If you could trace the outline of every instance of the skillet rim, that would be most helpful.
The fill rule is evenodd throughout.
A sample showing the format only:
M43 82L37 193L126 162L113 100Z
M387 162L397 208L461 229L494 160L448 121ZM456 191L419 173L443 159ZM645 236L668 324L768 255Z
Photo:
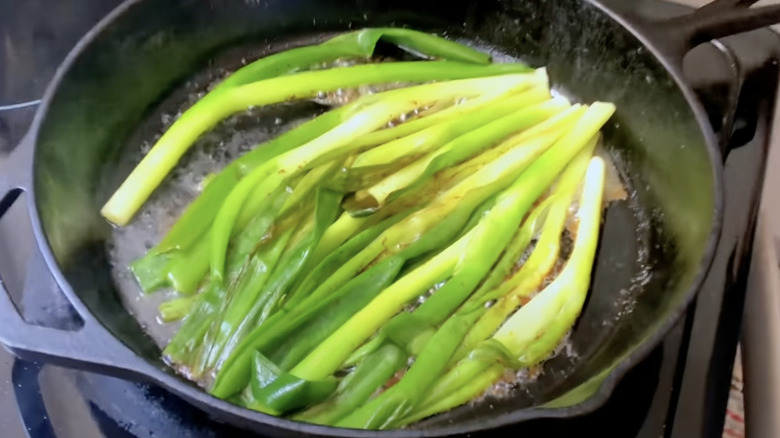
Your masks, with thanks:
M28 207L35 239L48 269L63 292L85 322L107 333L116 344L138 359L139 368L121 367L164 387L214 416L228 416L231 423L244 428L260 425L305 434L357 438L379 438L391 436L401 438L446 436L479 432L537 419L560 419L591 413L606 403L618 383L628 371L652 352L687 310L700 289L711 267L719 241L722 227L724 202L722 157L715 135L705 111L694 92L686 82L678 66L667 57L652 39L619 13L604 4L605 0L580 0L592 5L628 32L657 59L671 77L692 111L706 146L712 171L714 203L713 220L704 254L694 278L682 301L664 322L634 350L623 357L617 365L583 383L581 387L606 374L595 392L583 401L573 406L558 408L535 407L520 409L496 416L483 425L476 419L452 426L442 426L430 429L395 429L378 431L358 429L344 429L299 422L269 415L243 408L213 396L190 383L158 368L139 356L111 333L99 322L70 285L58 265L43 229L36 202L29 202ZM77 42L57 69L53 78L47 86L23 144L29 142L30 195L35 199L35 154L39 132L44 122L50 105L64 79L80 55L113 23L129 9L147 0L127 0L111 11Z

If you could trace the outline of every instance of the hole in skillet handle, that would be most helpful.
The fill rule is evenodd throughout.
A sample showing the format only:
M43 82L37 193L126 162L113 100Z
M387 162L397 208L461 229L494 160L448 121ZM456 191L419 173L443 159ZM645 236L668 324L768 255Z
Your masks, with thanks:
M30 194L22 187L29 186L23 182L29 169L24 164L26 159L23 152L6 154L0 164L0 240L0 278L8 292L18 311L27 323L66 330L74 330L83 326L83 321L60 289L56 281L49 272L42 254L37 249L37 245L29 213Z
M0 280L18 303L24 283L24 278L31 248L35 246L25 210L26 204L24 184L24 179L19 168L23 161L23 151L9 154L3 154L0 163ZM23 230L19 229L19 224L28 226Z
M29 233L33 248L27 256L22 258L22 273L18 276L21 280L4 283L3 274L10 279L6 272L0 274L0 343L7 350L21 359L32 362L43 362L129 378L142 378L148 374L149 365L114 338L96 321L77 314L63 295L48 269L43 256L33 242L31 226L23 228L14 223L13 233ZM27 199L31 167L32 149L30 142L24 140L0 167L0 220L9 219ZM14 249L8 238L9 233L0 233L0 248ZM17 286L19 298L15 304L9 290L10 283ZM31 322L26 321L23 314L29 317ZM44 322L47 326L35 324ZM47 302L40 302L39 297Z
M628 22L627 26L647 37L650 43L659 50L659 54L677 77L683 77L683 62L687 54L694 48L702 44L716 39L763 28L780 22L780 5L775 5L751 8L759 0L714 0L689 14L669 19L651 20L641 18L631 12L631 7L621 0L596 0ZM726 141L720 145L724 161L731 147Z
M73 313L68 326L82 326L76 330L66 330L29 323L23 317L0 278L0 343L7 350L19 358L29 362L50 363L56 365L141 381L149 380L151 366L138 357L107 332L98 322L92 319L84 319ZM32 282L26 282L23 295L31 292L27 288ZM34 267L39 268L42 264L36 263Z

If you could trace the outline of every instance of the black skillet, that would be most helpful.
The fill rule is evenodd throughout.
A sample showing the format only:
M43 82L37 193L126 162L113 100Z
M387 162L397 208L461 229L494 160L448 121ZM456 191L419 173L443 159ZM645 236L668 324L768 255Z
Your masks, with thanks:
M24 323L6 292L0 294L0 341L17 356L157 383L193 403L214 419L272 436L441 436L471 433L539 418L564 418L588 413L603 404L622 375L650 352L689 306L709 268L720 231L722 211L722 156L705 113L681 74L683 55L698 43L780 22L780 6L747 9L755 1L719 0L684 18L651 23L631 17L629 2L585 0L457 0L449 1L375 0L130 0L112 12L82 39L66 59L47 90L30 131L0 173L0 217L23 192L31 201L30 213L39 247L54 277L84 321L80 330L69 332ZM120 302L110 272L106 243L111 228L99 217L99 207L130 169L126 156L138 155L138 145L128 140L142 122L160 118L159 106L192 76L222 63L230 69L243 54L251 58L352 28L393 25L437 32L491 46L536 66L546 65L555 88L579 101L609 100L617 105L617 114L604 130L606 143L633 190L633 197L608 209L591 295L571 339L577 357L559 357L547 363L543 375L509 398L469 406L422 422L410 429L379 432L328 428L297 423L252 412L214 398L174 374L160 359L159 350Z

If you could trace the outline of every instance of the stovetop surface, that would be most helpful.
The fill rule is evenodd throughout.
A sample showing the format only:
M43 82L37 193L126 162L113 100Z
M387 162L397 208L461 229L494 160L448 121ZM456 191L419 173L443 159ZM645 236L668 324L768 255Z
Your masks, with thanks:
M591 432L603 437L677 438L721 436L734 354L738 338L753 231L771 130L772 113L776 97L780 40L772 31L763 30L721 40L721 44L700 46L686 60L686 73L706 107L717 133L733 149L725 161L726 213L721 242L711 273L689 313L650 356L625 376L606 405L594 413L571 420L542 420L523 426L527 436L558 436ZM202 437L241 436L246 434L211 422L206 415L158 387L53 366L22 362L0 349L0 438ZM0 163L24 135L48 80L76 40L121 1L117 0L13 0L0 3L0 116ZM74 315L52 278L43 273L41 256L34 248L22 198L0 222L0 255L0 276L11 291L28 291L17 299L28 321L65 328L73 325ZM654 0L641 0L631 7L644 16L661 17L685 12L687 8Z

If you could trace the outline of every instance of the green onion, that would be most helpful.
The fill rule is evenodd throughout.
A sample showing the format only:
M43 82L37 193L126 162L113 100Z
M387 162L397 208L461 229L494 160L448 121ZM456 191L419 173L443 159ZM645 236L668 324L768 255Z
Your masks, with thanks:
M606 165L593 155L602 128L616 108L610 103L573 104L563 97L552 97L547 72L517 63L490 64L490 56L438 37L406 29L378 28L345 33L318 45L300 47L268 56L235 72L176 120L100 211L109 221L122 225L128 222L197 138L227 116L251 107L314 97L320 93L374 84L390 84L389 91L362 95L258 146L203 182L203 190L158 245L130 265L144 293L172 287L179 294L159 307L162 322L183 321L162 354L167 362L215 396L270 415L335 427L374 429L399 428L471 401L502 377L546 360L577 321L587 295L599 236ZM427 61L367 64L380 39ZM578 206L573 251L567 261L561 259L561 241L574 205ZM335 68L330 61L357 59L357 65Z
M473 126L469 123L460 123L468 128L468 133L451 141L439 149L386 178L374 186L367 189L367 195L372 197L380 204L384 203L388 198L421 178L432 175L445 168L455 165L504 139L508 136L533 126L566 108L569 104L558 101L549 101L502 116L486 111L480 113L490 118L471 117L476 122Z
M407 361L407 355L395 345L386 344L367 355L360 361L352 372L340 382L339 387L331 397L323 403L315 405L311 408L299 414L294 415L293 419L306 422L327 425L335 424L341 418L361 405L397 372L405 366Z
M352 140L364 134L377 129L399 115L440 99L449 99L457 95L476 95L488 89L525 87L536 75L516 74L486 79L482 78L443 82L412 87L366 96L365 108L348 117L342 124L319 137L268 162L245 177L233 190L223 204L214 222L211 245L211 274L214 279L221 281L224 275L224 264L228 243L236 221L240 229L247 219L262 207L265 197L288 177L315 164L320 160L336 158L352 150ZM252 193L247 205L242 204Z
M158 306L162 321L166 323L181 320L188 314L189 314L195 302L196 296L192 295L190 296L186 296L167 301Z
M526 66L519 64L502 64L478 65L444 61L404 62L361 65L298 73L293 75L276 77L244 85L226 88L215 94L201 105L194 106L184 113L161 137L101 209L101 214L116 225L126 225L136 212L199 136L214 126L224 118L253 106L262 106L280 102L313 97L320 92L367 84L399 81L416 82L490 76L529 71Z
M558 183L550 198L541 233L533 250L519 271L501 284L494 293L498 300L481 318L470 331L460 350L464 353L472 348L479 342L490 337L501 324L533 293L538 289L554 267L559 257L561 235L564 229L569 208L584 175L597 142L595 137L573 161Z
M471 247L479 248L481 255L508 241L518 224L533 202L545 189L566 164L599 130L614 111L614 105L596 102L592 105L569 133L533 163L497 201L496 206L480 225L419 268L392 285L321 344L293 370L294 374L306 379L324 378L334 372L354 350L407 302L444 277L452 275L462 252L476 258L477 254L470 251ZM414 234L408 228L405 233Z
M535 297L507 320L493 337L475 349L473 353L459 362L451 371L439 379L417 409L395 425L401 426L453 408L470 400L489 388L502 373L499 364L506 353L518 359L514 367L528 366L537 363L553 350L565 332L570 329L580 312L590 285L590 277L599 237L605 174L605 166L601 157L593 157L588 166L578 212L579 225L573 251L563 270L558 277ZM501 346L490 353L491 342L498 342Z
M352 303L350 299L360 295L372 297L393 281L400 270L402 262L401 258L389 258L383 263L360 274L324 300L309 300L296 307L296 313L278 313L263 325L252 331L233 352L222 366L212 387L209 392L218 397L225 398L234 395L245 386L250 376L252 356L256 350L265 351L275 346L318 313L340 300L343 306L336 304L337 310L331 317L337 318L341 315L349 316ZM322 322L328 323L327 319Z
M214 88L213 92L262 80L314 66L319 63L331 62L341 58L368 58L373 55L378 41L385 40L413 53L428 57L479 64L487 64L490 59L488 55L442 38L429 34L409 29L395 28L370 28L351 32L337 36L317 45L293 48L264 57L245 66L235 72Z

